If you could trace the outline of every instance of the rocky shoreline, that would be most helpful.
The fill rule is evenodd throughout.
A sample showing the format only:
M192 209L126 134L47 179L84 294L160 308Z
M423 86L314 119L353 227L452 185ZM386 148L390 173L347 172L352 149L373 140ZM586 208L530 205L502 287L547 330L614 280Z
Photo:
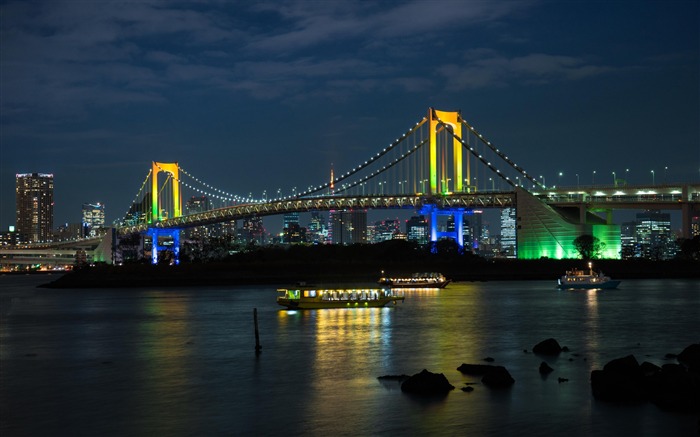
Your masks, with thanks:
M591 372L591 382L592 394L596 400L605 402L638 404L650 401L661 410L682 413L700 413L700 344L691 344L678 354L666 354L667 359L676 359L678 363L667 363L660 367L646 361L639 364L633 354L609 361L602 369L596 369ZM421 396L445 396L455 388L442 373L434 373L424 369L420 373L412 375L392 375L378 376L379 380L398 381L403 392ZM463 363L456 369L464 374L481 376L481 385L491 389L506 389L516 383L504 365L470 364ZM568 348L560 346L556 339L550 338L541 342L534 346L532 353L542 357L555 357L564 352L568 352ZM553 370L543 360L539 368L539 373L545 377ZM470 383L461 390L469 393L474 390L474 383ZM558 383L568 382L568 379L559 377ZM487 357L484 361L493 361Z

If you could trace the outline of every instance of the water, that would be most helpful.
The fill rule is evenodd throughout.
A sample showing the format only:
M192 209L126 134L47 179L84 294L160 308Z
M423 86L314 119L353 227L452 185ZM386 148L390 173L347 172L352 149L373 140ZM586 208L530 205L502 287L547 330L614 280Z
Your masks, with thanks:
M633 353L639 360L663 365L665 353L679 353L687 344L700 342L700 287L696 281L670 280L624 281L617 291L557 291L551 281L456 283L444 290L409 292L406 301L393 308L287 312L276 305L274 287L263 286L172 289L46 290L33 287L49 278L32 276L0 276L0 432L3 436L82 435L126 436L255 435L538 435L543 436L698 435L698 415L662 412L652 404L625 406L596 401L590 393L590 372L612 359ZM424 369L445 375L457 388L442 399L422 399L402 393L397 382L379 382L379 375L417 373ZM478 383L470 394L459 390L466 383L480 380L456 371L461 363L484 363L485 356L506 367L517 382L508 390L492 390ZM537 371L542 358L528 353L536 343L552 336L572 351L546 361L556 370L545 379ZM257 307L262 355L254 354L253 308Z

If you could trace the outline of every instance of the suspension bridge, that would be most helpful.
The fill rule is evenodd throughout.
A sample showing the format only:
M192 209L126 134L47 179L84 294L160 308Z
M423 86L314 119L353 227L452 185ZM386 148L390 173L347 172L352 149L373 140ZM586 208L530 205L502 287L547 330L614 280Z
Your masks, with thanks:
M160 250L172 250L178 259L180 230L243 219L297 212L391 209L410 210L428 217L431 242L450 237L463 247L464 241L462 221L465 214L489 208L514 208L516 212L516 252L519 259L558 258L577 258L573 240L582 234L594 235L606 244L605 258L620 258L620 225L612 222L612 211L617 209L680 210L683 238L691 238L691 218L700 214L700 183L668 183L630 186L623 180L615 178L614 183L571 187L545 186L544 177L536 178L517 164L457 112L429 108L428 113L388 145L344 173L334 174L318 185L284 196L255 198L215 187L190 173L177 162L153 162L126 213L103 238L74 244L63 242L60 247L31 247L11 253L0 248L3 261L13 262L32 251L36 251L25 262L32 263L38 257L57 260L65 259L76 248L87 251L90 259L110 262L115 239L131 235L148 236L152 243L151 258L156 263ZM194 210L183 210L183 198L207 198L207 207ZM453 227L437 226L446 216L452 219Z
M462 216L473 209L514 207L517 212L517 258L565 258L578 256L572 242L578 235L593 234L607 244L607 258L618 258L620 250L620 226L612 223L612 210L620 208L663 209L678 209L682 211L684 236L690 237L690 216L700 210L700 184L670 184L631 187L617 181L610 185L549 188L513 161L457 112L429 108L428 113L386 147L346 172L332 176L324 182L288 196L257 199L217 188L194 176L177 163L154 162L124 217L117 224L116 230L121 235L139 233L150 235L153 242L153 260L157 259L159 237L168 236L173 240L169 244L178 248L180 229L248 218L297 212L367 209L411 209L429 217L431 241L450 237L463 246ZM183 213L182 191L205 197L218 206L187 214ZM455 228L449 232L438 228L438 216L452 216ZM597 213L606 212L604 219Z

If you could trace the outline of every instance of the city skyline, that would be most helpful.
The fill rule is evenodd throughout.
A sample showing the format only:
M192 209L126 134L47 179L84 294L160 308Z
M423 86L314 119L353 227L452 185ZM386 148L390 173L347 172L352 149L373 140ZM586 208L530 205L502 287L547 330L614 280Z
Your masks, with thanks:
M15 176L18 172L55 174L55 223L79 222L82 203L103 203L109 223L125 214L152 161L177 162L213 186L243 195L282 192L327 181L331 164L340 174L370 157L426 114L428 106L457 111L532 174L541 175L552 185L604 183L618 177L637 183L699 180L700 144L698 3L690 0L659 3L616 2L595 5L533 1L513 2L421 2L385 3L362 2L326 3L284 2L181 5L141 2L125 7L109 3L97 5L70 2L2 3L0 61L2 65L0 131L0 230L15 223Z

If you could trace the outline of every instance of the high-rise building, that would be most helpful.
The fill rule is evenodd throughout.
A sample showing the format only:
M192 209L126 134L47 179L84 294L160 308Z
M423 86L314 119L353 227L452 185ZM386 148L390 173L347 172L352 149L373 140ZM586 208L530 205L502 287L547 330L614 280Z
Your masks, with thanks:
M46 242L51 240L53 224L53 211L54 203L53 199L54 185L53 174L36 173L16 174L16 228L18 233L25 235L29 242Z
M401 234L401 228L399 219L387 219L375 222L373 231L371 239L369 241L372 243L377 243L394 239L394 234Z
M677 251L674 235L671 230L670 214L657 211L644 211L646 212L636 214L636 227L635 231L637 243L639 246L642 257L652 259L666 259L673 258Z
M642 256L641 255L637 244L636 233L636 221L627 221L629 222L624 222L620 225L621 239L621 259L628 259Z
M350 211L331 211L330 217L332 232L332 244L337 244L346 245L358 243L367 243L367 212L363 210L352 210Z
M428 221L423 215L411 217L406 223L406 228L407 240L416 242L418 245L422 246L428 244L430 233Z
M86 203L82 204L82 237L93 237L97 235L97 229L103 228L105 224L105 211L104 204L98 202L94 204Z
M211 206L209 198L206 196L192 196L185 204L184 213L187 215L206 212L210 210ZM200 240L204 240L210 236L210 229L206 226L198 226L196 227L188 228L186 231L187 238ZM213 228L221 228L218 224L216 225L212 225Z
M516 220L517 216L516 212L516 208L511 207L509 208L503 208L501 212L501 231L500 242L502 255L508 258L517 258L516 231Z
M328 234L328 228L326 224L322 215L317 211L312 211L311 214L311 219L307 227L307 238L309 242L320 244L318 243L326 243Z
M693 216L691 219L691 237L700 236L700 216Z
M243 220L243 225L241 231L241 239L247 243L254 242L260 245L264 245L266 242L265 234L265 230L262 217L251 217Z
M290 213L285 213L283 216L283 228L286 229L288 228L292 225L298 225L300 224L299 217L299 212L288 212Z

